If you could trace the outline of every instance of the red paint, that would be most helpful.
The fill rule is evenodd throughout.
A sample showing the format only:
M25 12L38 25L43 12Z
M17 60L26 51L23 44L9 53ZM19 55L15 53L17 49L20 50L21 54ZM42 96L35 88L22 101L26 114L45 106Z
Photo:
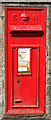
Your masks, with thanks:
M6 7L5 10L5 80L6 80L5 84L5 88L6 108L5 112L8 114L40 114L44 114L45 112L45 48L46 26L46 8L44 7ZM30 71L26 73L25 72L21 73L18 72L18 49L20 48L30 48Z

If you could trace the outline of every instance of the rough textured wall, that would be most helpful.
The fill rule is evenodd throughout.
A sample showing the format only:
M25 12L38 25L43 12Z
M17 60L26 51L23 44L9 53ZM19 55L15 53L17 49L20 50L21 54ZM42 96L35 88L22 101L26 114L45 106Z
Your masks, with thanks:
M8 117L8 120L14 119L17 120L15 119L19 120L23 120L21 119L26 120L31 120L29 119L34 120L43 120L48 119L46 120L51 120L51 4L30 4L32 3L28 4L30 3L23 4L25 3L21 4L23 3L18 4L20 3L16 4L17 3L13 4L15 3L11 4L7 3L8 4L5 3L1 4L0 5L0 118L1 120L3 116L3 120L5 119L6 120ZM33 7L38 6L36 7L41 6L45 6L47 8L46 23L46 103L45 101L46 112L44 116L36 116L35 118L35 115L31 117L30 116L30 115L25 116L24 114L23 116L19 115L15 116L14 114L14 116L10 115L5 115L5 54L4 56L5 52L4 50L5 48L5 43L4 32L5 22L4 24L5 17L4 10L5 6L35 6Z
M4 75L5 77L4 68L4 63L3 58L4 60L3 49L4 49L3 44L3 21L2 10L2 6L0 4L0 118L2 116L3 112L3 101L4 103L3 99L4 100L3 96L4 86Z
M48 65L47 63L48 69L48 84L49 92L48 90L49 94L49 109L50 119L51 117L51 6L50 4L49 11L49 22L48 31L49 29L48 34L49 32L48 39L48 52L47 50L48 54L47 52L48 56Z
M33 1L29 0L9 0L11 1L7 0L1 0L3 1L0 0L0 2L26 2L24 3L29 2L40 2L38 3L43 2L49 2L47 3L51 2L51 0L31 0Z

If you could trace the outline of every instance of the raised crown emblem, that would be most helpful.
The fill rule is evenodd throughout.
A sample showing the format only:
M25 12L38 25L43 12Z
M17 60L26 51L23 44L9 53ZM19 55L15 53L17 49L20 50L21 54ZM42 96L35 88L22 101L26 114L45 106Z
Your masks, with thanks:
M21 14L21 19L24 21L28 21L29 19L29 17L27 13L25 12Z

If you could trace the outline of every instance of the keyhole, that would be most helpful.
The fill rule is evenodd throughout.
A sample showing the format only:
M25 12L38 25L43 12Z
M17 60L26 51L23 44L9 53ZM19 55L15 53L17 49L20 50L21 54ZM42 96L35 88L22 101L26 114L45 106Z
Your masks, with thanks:
M20 80L18 80L18 85L20 82Z

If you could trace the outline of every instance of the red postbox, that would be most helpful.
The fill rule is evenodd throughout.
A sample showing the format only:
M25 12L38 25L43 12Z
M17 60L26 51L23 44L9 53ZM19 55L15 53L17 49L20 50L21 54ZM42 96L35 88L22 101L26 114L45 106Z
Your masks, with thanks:
M44 7L6 7L5 10L5 72L6 88L5 92L6 102L6 113L9 114L44 114L45 112L45 48L46 30L46 8Z

